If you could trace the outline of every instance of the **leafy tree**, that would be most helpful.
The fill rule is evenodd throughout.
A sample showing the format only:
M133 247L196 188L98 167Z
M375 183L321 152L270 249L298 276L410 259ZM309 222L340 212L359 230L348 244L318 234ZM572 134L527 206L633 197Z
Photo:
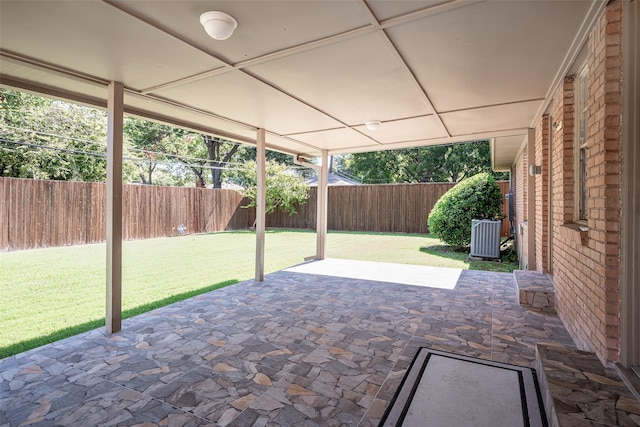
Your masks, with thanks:
M405 149L352 154L346 163L347 171L366 183L402 183L425 182L458 182L465 178L484 171L491 172L489 141L474 141L465 143ZM501 179L505 177L501 174L494 174Z
M309 188L303 178L295 173L287 169L287 166L269 159L266 163L266 213L272 213L278 208L293 215L297 213L296 206L306 203L309 196ZM255 207L257 203L257 170L255 161L251 160L245 162L240 168L230 171L229 180L244 188L241 192L245 197L249 198L250 202L246 207Z
M352 154L350 158L347 162L347 171L358 178L362 183L388 183L409 182L403 178L403 172L404 164L401 151L392 150L388 151L381 151Z
M43 179L90 181L104 181L106 177L106 115L102 111L15 91L0 89L0 176Z
M471 236L471 220L476 219L501 219L503 198L500 188L491 174L484 172L462 181L445 193L436 203L429 214L428 221L429 231L440 239L453 247L460 248L470 244Z

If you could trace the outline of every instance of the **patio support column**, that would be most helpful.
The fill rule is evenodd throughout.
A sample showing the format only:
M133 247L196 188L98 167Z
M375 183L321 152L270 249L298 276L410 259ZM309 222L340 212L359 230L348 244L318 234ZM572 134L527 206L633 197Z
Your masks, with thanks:
M620 317L620 358L623 367L640 366L640 121L639 117L640 111L640 56L638 52L640 45L640 5L636 2L623 2L623 9L623 104L622 116L628 119L623 120L622 133L622 210L621 238Z
M536 257L535 250L536 246L535 221L536 210L535 183L536 177L530 173L527 176L527 216L528 226L527 230L528 248L528 253L527 270L536 270ZM527 158L528 166L536 165L535 152L535 129L529 127L528 131L527 146Z
M328 202L328 150L322 150L321 165L319 172L317 190L317 215L316 222L317 244L316 255L319 260L325 259L326 253L327 218Z
M256 183L257 187L256 204L256 254L255 277L255 282L260 282L264 281L265 238L266 220L266 160L265 137L265 129L258 129L257 133L256 154L257 179Z
M122 314L121 304L122 286L122 197L123 190L122 179L123 137L123 109L124 86L119 82L111 82L108 87L108 102L107 107L108 113L107 138L107 186L106 237L107 241L106 272L106 333L113 333L121 330Z

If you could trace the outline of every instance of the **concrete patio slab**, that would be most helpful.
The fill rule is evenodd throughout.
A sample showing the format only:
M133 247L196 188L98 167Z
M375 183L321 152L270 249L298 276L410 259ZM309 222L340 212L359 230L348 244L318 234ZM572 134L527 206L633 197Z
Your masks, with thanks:
M430 266L414 265L340 259L325 259L306 263L284 270L290 272L330 276L401 284L446 289L454 289L463 270L456 268L447 268Z

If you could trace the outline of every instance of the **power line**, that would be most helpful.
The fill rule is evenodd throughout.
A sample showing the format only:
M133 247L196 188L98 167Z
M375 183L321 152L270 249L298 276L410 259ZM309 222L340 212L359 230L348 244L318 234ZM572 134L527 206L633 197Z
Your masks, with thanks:
M35 148L46 149L50 150L70 153L74 154L78 154L89 155L89 156L106 158L106 153L102 153L93 151L87 151L77 150L59 147L47 146L43 145L24 142L20 142L9 140L4 139L0 139L0 142L9 143L16 145L31 147Z
M87 140L56 134L40 131L34 129L24 128L6 125L4 125L4 128L12 129L18 131L22 131L28 133L33 133L45 136L53 137L58 138L65 139L73 141L93 144L97 143L100 144L107 145L106 141L96 140Z
M237 170L243 166L243 163L233 162L214 161L221 166L210 166L200 165L196 163L189 163L189 161L198 161L209 162L210 160L192 156L172 154L172 153L152 151L133 147L125 147L129 151L142 153L146 155L154 155L168 157L176 159L190 167L201 167L211 169L225 169L225 166L235 166L236 169L226 168L229 170ZM68 140L70 141L94 144L99 144L107 146L107 141L101 140L86 140L63 135L26 128L5 125L4 127L10 129L23 132ZM290 166L291 169L299 170L308 169L302 166ZM39 145L35 145L44 148L59 149L56 147ZM14 142L12 141L4 140L4 142ZM138 160L136 157L132 160Z

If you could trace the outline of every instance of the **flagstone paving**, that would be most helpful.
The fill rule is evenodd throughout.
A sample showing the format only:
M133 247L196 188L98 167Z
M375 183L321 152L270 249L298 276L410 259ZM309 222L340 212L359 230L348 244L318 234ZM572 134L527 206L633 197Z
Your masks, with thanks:
M45 346L0 361L0 426L98 425L103 426L370 426L378 423L418 348L422 346L494 361L534 367L536 342L574 344L556 314L528 310L518 304L512 274L463 270L455 290L449 290L281 271L266 276L264 283L248 281L180 302L124 321L122 331L109 336L102 328Z

